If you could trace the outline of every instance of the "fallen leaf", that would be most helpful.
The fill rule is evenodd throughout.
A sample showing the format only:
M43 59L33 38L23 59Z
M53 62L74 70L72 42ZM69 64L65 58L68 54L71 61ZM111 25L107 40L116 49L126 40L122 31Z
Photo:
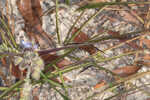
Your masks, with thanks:
M82 0L77 4L80 6L82 6L88 4L98 3L103 2L107 2L109 0Z
M145 99L148 100L150 100L150 98Z
M46 66L47 65L51 63L51 62L59 58L61 56L59 56L55 54L43 54L45 55L40 55L43 60L44 60ZM63 60L58 61L56 64L58 68L63 68L63 67L71 64L72 62L66 59L61 59ZM50 67L44 72L50 71L54 71L56 69L54 67Z
M49 64L50 62L51 64L51 61L55 60L60 56L58 56L55 54L47 54L49 53L42 55L39 56L44 60L45 65Z
M143 38L145 39L141 39L142 43L144 43L149 49L150 47L150 40Z
M11 74L15 76L16 78L20 79L24 76L26 75L26 70L23 71L23 72L20 70L18 65L15 66L13 62L10 64L10 70Z
M150 62L145 62L142 64L148 67L150 67Z
M5 58L1 58L2 65L5 66L7 65L7 63Z
M119 11L119 12L123 19L124 20L130 23L133 23L137 25L139 24L139 22L136 18L136 17L130 14L129 12L125 11ZM133 12L133 11L132 10L132 12Z
M52 41L52 35L51 37L49 33L49 35L45 32L44 31L42 28L42 22L40 17L42 14L42 9L40 3L40 1L38 0L17 0L17 5L20 12L25 22L25 30L26 32L30 38L30 39L34 38L36 41L37 42L41 45L42 45L39 40L39 38L43 40L43 42L44 40L46 45L48 43L50 46L53 42Z
M76 43L83 43L89 40L91 38L87 37L89 36L87 35L83 32L80 32L74 39L73 41ZM97 48L95 47L93 46L95 45L90 45L86 46L82 46L79 48L86 51L91 55L97 52ZM76 28L75 27L72 33L73 34L77 32L79 30Z
M39 97L37 96L33 96L33 100L39 100Z
M113 31L109 30L108 29L108 34L116 38L118 38L120 42L125 42L129 40L126 38L120 38L120 33L118 32ZM142 49L140 46L133 42L128 42L130 43L126 43L133 48Z
M72 62L66 59L65 59L61 60L61 61L57 63L57 65L59 68L63 68L65 66L72 64Z
M97 3L104 2L108 2L108 0L85 0L86 2L91 3Z
M150 60L150 55L148 54L146 54L145 56L144 54L144 57L141 58L145 60Z
M95 85L93 88L96 89L103 87L103 86L107 84L106 83L103 79L103 81Z
M11 74L15 76L15 77L20 79L22 77L26 75L26 69L22 71L19 69L19 65L15 65L12 61L12 63L10 67ZM43 54L41 53L39 54L42 59L43 59L45 66L46 66L52 62L53 61L59 58L61 56L59 56L55 54ZM72 62L66 59L61 59L63 60L58 61L56 64L58 68L64 68L66 66L71 64ZM50 67L47 68L49 69L44 70L44 72L53 71L55 70L55 68L50 66Z
M126 77L130 75L134 74L142 67L134 66L126 66L124 67L118 68L113 70L112 72L120 76L121 77Z

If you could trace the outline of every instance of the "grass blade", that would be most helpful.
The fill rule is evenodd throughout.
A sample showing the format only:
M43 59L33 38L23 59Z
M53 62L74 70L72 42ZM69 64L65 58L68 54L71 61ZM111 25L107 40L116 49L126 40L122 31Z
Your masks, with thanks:
M76 20L71 27L68 32L66 37L64 41L64 44L67 44L67 39L68 39L71 32L75 26L82 16L84 14L85 10L84 10Z
M95 8L101 8L107 5L120 5L133 4L150 4L150 2L139 2L135 1L137 2L107 2L93 3L88 3L88 4L78 8L77 11L80 10L88 9Z
M74 38L78 35L85 25L86 26L89 22L89 20L90 22L92 18L93 19L95 17L107 7L106 5L105 7L104 7L100 9L94 14L85 22L84 22L76 33L72 35L72 36L67 42L67 43L72 42Z
M58 41L58 43L61 43L59 30L59 26L57 25L59 25L58 18L58 8L59 10L58 0L54 0L57 2L55 2L56 6L55 11L56 9L56 29Z
M1 99L8 94L8 93L12 91L17 87L24 83L24 80L21 80L19 81L15 84L13 85L2 93L0 96L0 100Z

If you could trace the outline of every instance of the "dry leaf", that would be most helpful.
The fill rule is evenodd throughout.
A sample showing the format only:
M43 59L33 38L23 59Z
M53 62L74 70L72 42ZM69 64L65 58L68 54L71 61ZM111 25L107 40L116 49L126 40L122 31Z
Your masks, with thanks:
M150 55L147 54L143 57L141 58L145 60L150 60Z
M13 65L9 68L12 68L10 70L12 75L16 76L15 77L20 79L21 77L26 75L26 69L22 71L19 69L19 65L15 65L14 63L10 64ZM60 57L55 54L40 54L40 57L43 59L45 66L49 64L53 61L59 58ZM56 65L59 67L57 68L63 68L63 67L71 64L72 62L66 59L61 59L63 60L58 61ZM45 72L49 71L53 71L56 69L53 67L49 67L49 68L45 70Z
M113 36L114 37L118 37L119 38L120 37L120 33L118 32L113 31L109 30L108 29L108 34Z
M38 25L36 24L41 24L41 23L38 17L40 16L36 15L38 16L35 16L35 12L38 12L35 10L33 10L32 5L34 4L31 2L35 0L19 0L17 2L18 8L26 23L27 24L31 24L31 26ZM38 4L37 6L39 6ZM39 0L36 0L37 1ZM34 6L35 8L35 5Z
M66 59L65 59L61 60L61 61L57 63L57 65L59 68L63 68L65 66L72 64L72 62Z
M150 100L150 98L145 99L148 100Z
M55 60L60 56L58 56L55 54L47 54L49 53L42 55L39 56L44 60L45 65L49 64L50 62L51 64L51 61Z
M150 48L150 40L146 39L141 39L142 42L149 48Z
M122 16L124 20L130 23L133 23L138 25L139 23L140 22L136 19L137 18L129 13L130 12L124 11L119 11L120 15Z
M7 64L6 59L5 58L1 58L0 60L1 60L3 66L6 66Z
M146 67L150 67L150 62L148 61L139 61L138 64L139 64Z
M118 32L113 31L109 30L108 29L108 34L116 38L118 38L120 42L125 42L129 40L125 38L120 38L120 33ZM133 48L140 49L142 49L140 46L133 42L128 42L130 43L126 43Z
M103 86L107 84L105 83L107 82L103 81L99 83L94 86L93 88L96 89L103 87Z
M76 43L83 43L89 40L91 38L87 37L89 36L87 35L83 32L80 32L74 39L73 41ZM92 55L92 54L96 53L97 49L97 48L92 45L87 45L89 46L82 46L79 48L88 52L88 53ZM73 34L79 30L76 28L75 27L72 33Z
M108 2L108 0L85 0L86 2L91 3L97 3L104 2Z
M25 69L22 73L21 71L21 69L20 71L18 64L16 67L13 62L11 65L10 63L11 67L10 68L11 74L15 76L16 78L20 79L21 77L26 75L26 71Z
M87 5L85 4L98 3L103 2L107 2L109 0L82 0L77 4L80 6Z
M46 42L45 44L48 44L46 43L51 44L52 42L52 36L49 35L45 32L44 31L42 28L42 22L40 18L40 17L42 14L42 10L39 0L18 0L17 3L18 8L22 16L25 21L25 30L30 38L30 39L34 38L36 41L37 42L41 45L42 45L39 40L39 38L40 38Z
M47 65L53 61L59 58L59 56L55 54L43 54L45 55L40 55L43 60L44 60L45 64L46 65ZM63 67L71 64L72 62L66 59L61 59L63 60L58 61L56 65L60 68L64 68ZM49 67L49 69L45 71L51 71L55 70L54 67Z
M143 62L143 65L147 66L145 67L150 67L150 62Z
M134 74L142 67L134 66L126 66L124 67L118 68L112 71L114 73L120 76L121 77L126 77L130 75Z

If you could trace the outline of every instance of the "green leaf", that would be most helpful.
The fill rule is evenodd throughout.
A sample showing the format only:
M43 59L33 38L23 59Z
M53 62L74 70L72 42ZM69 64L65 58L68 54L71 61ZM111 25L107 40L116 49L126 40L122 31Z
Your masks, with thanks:
M93 3L89 3L85 5L78 8L77 11L80 10L88 9L95 8L101 8L107 5L120 5L133 4L150 4L150 2L139 2L135 1L137 2L107 2Z
M65 0L65 4L70 5L70 0Z
M53 87L53 89L54 89L61 95L64 100L71 100L69 98L62 93L57 89Z

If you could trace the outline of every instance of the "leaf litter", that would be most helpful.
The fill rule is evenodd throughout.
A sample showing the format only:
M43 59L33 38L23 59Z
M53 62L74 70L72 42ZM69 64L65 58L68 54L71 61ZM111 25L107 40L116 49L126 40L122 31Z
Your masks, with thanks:
M68 97L73 100L86 99L93 94L102 93L100 92L106 89L100 89L108 86L113 87L116 81L120 80L125 80L122 77L128 78L133 76L143 71L149 71L148 67L146 68L149 64L149 52L146 52L147 48L149 48L149 38L139 39L143 43L142 47L138 45L139 40L130 41L134 37L140 36L142 32L138 32L144 29L145 35L148 31L149 23L147 22L143 23L143 19L145 22L145 15L147 15L147 21L149 17L147 14L149 5L144 5L140 6L134 5L122 5L120 6L109 6L110 9L104 9L96 18L92 19L90 23L84 27L74 39L72 44L76 44L89 43L94 41L95 38L98 42L91 44L87 46L82 46L77 49L67 57L63 58L57 62L55 67L49 67L50 69L43 71L45 72L50 71L54 72L63 69L68 66L73 64L74 61L79 62L82 58L81 64L90 62L89 67L83 72L79 73L82 69L82 68L63 74L66 78L64 82L61 78L61 73L58 74L60 75L59 82L61 84L67 84L72 86L72 88L67 88L69 94ZM54 26L56 25L55 18L55 12L42 16L47 17L49 21L44 21L46 20L41 18L44 9L48 9L47 6L55 6L54 2L49 0L45 1L33 0L27 0L25 1L19 0L17 4L18 10L21 14L16 16L21 16L24 21L24 27L23 27L17 31L18 35L23 30L27 35L23 36L26 38L25 43L31 43L31 47L24 49L24 50L28 49L32 50L34 45L39 45L39 49L48 48L47 44L49 43L53 45L51 48L56 47L54 45L57 40L56 35L50 34L52 33L56 33L56 29ZM75 9L82 4L86 4L95 2L103 2L107 0L84 1L77 3L68 9L64 9L60 10L58 15L60 26L60 34L63 40L67 32L77 17L81 12L75 12ZM63 99L66 96L61 96L58 94L65 93L62 89L58 88L60 92L56 92L54 88L52 90L52 86L47 83L41 85L39 84L37 85L43 89L32 86L30 92L35 91L41 91L31 98L24 98L24 100L59 100ZM65 51L62 50L62 52L55 52L51 53L39 54L37 58L42 60L45 65L51 64L51 62L55 62ZM20 71L19 66L20 62L15 65L10 60L11 65L11 74L18 78L22 79L26 74L26 70ZM80 27L93 13L97 11L97 9L88 9L80 20L73 29L72 33L76 32ZM144 48L144 53L146 53L143 59L138 56L140 61L135 61L135 54L128 56L118 57L125 53L141 50L141 48ZM101 95L90 98L95 100L104 99L111 96L117 100L122 98L125 93L120 96L112 96L117 92L108 91L106 97L105 92ZM134 100L131 98L136 98L136 100L145 100L149 96L144 92L144 94L127 95L124 99L129 100ZM134 87L144 83L134 80L132 82L123 82L127 84L132 84ZM128 37L121 38L122 34L129 33L135 31L136 35L133 34ZM2 63L5 67L6 61L2 58ZM102 37L107 37L107 40L100 41ZM120 44L121 42L125 43L121 46L117 47L116 45ZM26 40L35 41L32 46L32 42L26 42ZM32 62L27 63L29 66L34 65ZM26 84L23 86L30 84L30 81L26 81ZM100 52L98 49L103 50L105 53ZM142 93L146 90L138 90ZM109 49L112 45L114 48L110 50ZM18 43L25 40L20 39ZM114 76L118 77L117 80L114 79ZM131 42L126 43L122 40ZM125 84L125 90L128 89ZM145 84L149 83L148 79ZM49 32L49 28L51 33L47 33L45 32ZM144 45L147 47L145 51ZM118 92L122 92L121 88ZM2 47L1 47L4 51L6 50ZM147 38L150 35L148 33ZM22 44L26 46L28 44ZM136 65L135 62L139 62ZM52 80L56 80L53 77ZM44 88L45 85L48 88ZM15 95L14 98L18 98ZM98 30L103 30L103 32ZM120 87L119 85L116 89ZM113 7L113 11L111 10ZM16 33L16 37L18 37ZM138 67L142 65L142 67ZM39 78L36 79L39 80ZM25 95L25 93L22 94Z

